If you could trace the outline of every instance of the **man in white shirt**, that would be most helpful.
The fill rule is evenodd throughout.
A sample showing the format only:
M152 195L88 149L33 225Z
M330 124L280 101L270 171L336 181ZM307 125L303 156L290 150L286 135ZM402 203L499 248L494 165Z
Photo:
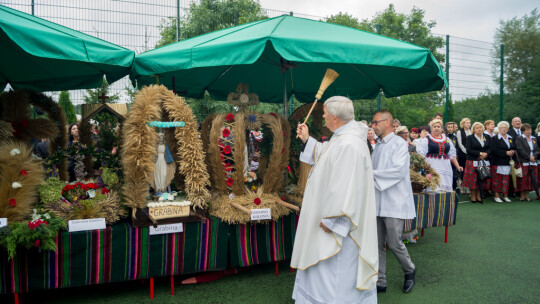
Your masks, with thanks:
M298 303L377 303L376 287L378 263L374 184L370 155L367 144L367 126L353 120L354 110L351 99L335 95L324 103L324 117L326 125L333 135L329 142L320 143L310 136L308 128L305 124L298 124L297 135L306 145L300 156L301 161L313 165L306 186L290 266L298 269L292 298Z
M403 292L409 293L415 284L416 268L409 256L407 249L401 240L405 220L415 218L416 214L409 172L410 160L406 142L394 135L392 122L394 116L388 111L379 111L373 116L372 127L380 138L372 154L373 173L375 184L375 190L377 221L379 260L379 272L377 286L377 292L386 292L386 246L392 251L400 263L405 274Z

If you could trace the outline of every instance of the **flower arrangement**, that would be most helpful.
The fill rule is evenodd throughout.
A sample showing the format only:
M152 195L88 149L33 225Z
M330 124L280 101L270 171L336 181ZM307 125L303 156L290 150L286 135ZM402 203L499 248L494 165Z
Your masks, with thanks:
M410 157L410 175L412 187L414 193L418 193L425 189L425 188L430 187L433 189L440 185L440 177L438 173L428 164L423 156L417 153L412 153Z
M7 249L8 253L8 258L11 259L16 255L16 251L19 246L28 249L35 247L39 250L56 250L56 246L55 239L61 229L66 229L66 225L63 221L52 214L47 212L38 212L37 209L33 209L32 219L27 222L16 222L0 229L0 245Z
M126 215L126 210L119 205L120 199L118 192L109 189L105 184L93 182L87 183L78 182L69 184L65 184L56 178L49 178L39 191L41 199L45 204L47 210L65 221L78 219L97 218L104 218L108 224L112 224Z

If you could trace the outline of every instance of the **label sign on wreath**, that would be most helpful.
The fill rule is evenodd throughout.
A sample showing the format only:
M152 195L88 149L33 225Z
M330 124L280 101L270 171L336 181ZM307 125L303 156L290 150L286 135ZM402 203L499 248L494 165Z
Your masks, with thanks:
M175 224L158 225L157 228L151 227L149 227L149 234L152 235L166 234L183 232L183 224L181 223L173 223Z
M0 227L8 226L7 225L8 221L7 218L0 218Z
M251 219L252 221L259 220L270 220L271 218L271 209L269 208L265 208L263 209L251 209Z
M71 220L68 222L69 232L83 231L92 230L105 229L106 225L105 218L96 218L94 219L87 219L75 220Z
M149 207L149 214L156 219L162 219L180 217L184 217L189 216L190 212L190 206L166 206L162 207Z

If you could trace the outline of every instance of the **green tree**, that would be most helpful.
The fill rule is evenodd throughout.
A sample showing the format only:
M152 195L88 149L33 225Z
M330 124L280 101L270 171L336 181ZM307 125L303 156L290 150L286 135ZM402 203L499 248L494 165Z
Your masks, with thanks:
M326 22L331 23L347 26L353 28L359 28L360 24L359 20L350 14L349 13L345 13L339 12L338 14L334 15L332 15L326 19Z
M515 116L520 116L522 120L535 123L538 119L537 115L540 111L540 15L536 8L531 13L525 15L520 18L515 17L506 21L501 21L495 35L494 50L495 58L500 58L500 45L504 44L504 82L505 100L504 117L507 117L507 113L515 113ZM500 82L498 69L494 69L494 76L496 83ZM494 66L500 66L500 61L496 60ZM507 108L506 101L513 102Z
M135 97L139 91L139 89L135 87L134 87L131 84L127 85L126 84L125 91L126 89L126 94L128 97L130 103L134 103L133 102L135 98Z
M74 106L71 101L70 98L70 93L67 91L61 91L59 97L59 106L63 109L69 124L77 122L77 120Z
M108 96L106 103L116 103L119 99L119 95L118 93L112 94L110 94L110 86L105 77L104 76L102 84L99 88L93 89L86 89L86 93L83 97L83 99L86 104L90 104L101 103L102 101L99 96Z
M268 18L265 12L261 7L257 0L202 0L198 3L194 2L191 3L187 13L180 21L179 41L210 32L231 27L238 25ZM160 26L160 35L161 37L156 46L157 47L163 46L171 43L176 42L176 18L162 19Z
M429 49L435 57L441 64L445 62L445 55L439 51L444 45L444 39L433 34L431 31L437 24L435 20L425 21L425 11L421 9L414 7L409 14L397 13L393 4L390 4L386 10L377 13L374 18L362 20L359 25L359 29L375 33L377 32L377 24L382 28L380 34L389 37L412 43Z

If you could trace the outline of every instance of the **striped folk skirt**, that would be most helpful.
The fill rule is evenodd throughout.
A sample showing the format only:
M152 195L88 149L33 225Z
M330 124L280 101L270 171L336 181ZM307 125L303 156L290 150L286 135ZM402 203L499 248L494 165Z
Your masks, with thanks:
M517 188L516 186L516 191L533 191L534 189L531 179L531 175L528 168L532 167L532 172L536 178L536 179L538 183L538 170L537 166L522 166L522 177L518 177L516 178Z
M497 166L495 165L491 165L491 188L492 192L496 193L500 193L502 192L505 197L508 193L510 181L510 175L502 175L497 173Z
M464 171L463 178L462 186L473 190L478 189L477 172L477 168L473 166L473 161L467 159ZM491 179L487 179L482 181L482 189L487 190L491 189Z

